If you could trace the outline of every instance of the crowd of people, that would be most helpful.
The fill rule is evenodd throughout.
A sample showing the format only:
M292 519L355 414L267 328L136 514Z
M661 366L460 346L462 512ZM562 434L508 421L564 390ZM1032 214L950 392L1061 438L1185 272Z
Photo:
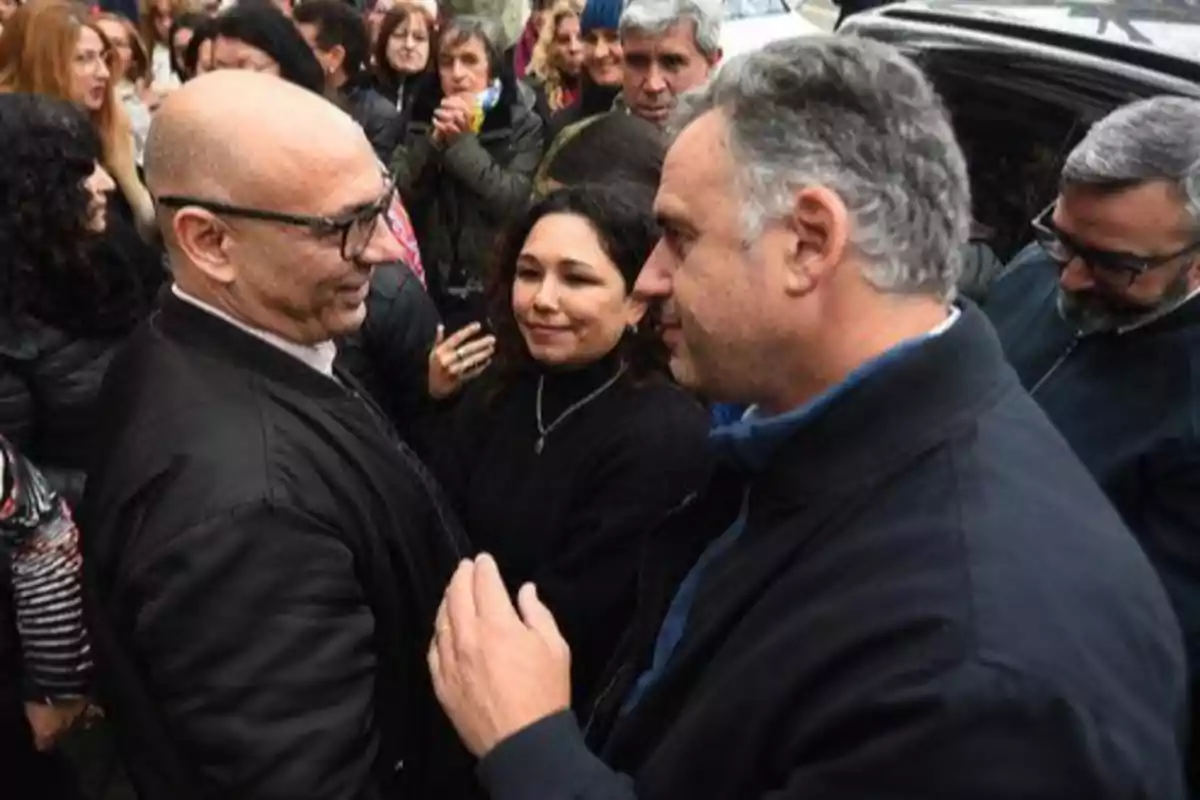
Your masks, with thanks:
M1031 214L1029 247L993 269L969 269L972 189L950 119L920 68L888 45L834 34L787 40L722 63L721 4L712 0L539 0L526 21L512 3L304 0L82 5L74 0L0 4L0 630L0 795L16 798L545 800L899 798L1182 800L1200 788L1196 739L1200 603L1200 101L1163 96L1128 104L1096 123L1065 159L1057 193Z

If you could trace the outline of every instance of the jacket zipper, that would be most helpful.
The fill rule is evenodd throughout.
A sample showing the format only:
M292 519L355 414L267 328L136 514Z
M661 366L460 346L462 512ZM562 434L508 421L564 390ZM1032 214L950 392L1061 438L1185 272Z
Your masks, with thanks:
M594 723L597 711L603 706L605 701L630 667L636 657L636 650L616 669L608 682L592 704L586 721L582 730L583 737L586 739ZM675 507L664 515L659 524L664 525L671 519L682 514L686 510L692 506L699 497L699 491L690 493Z
M1029 391L1030 396L1035 394L1059 369L1076 349L1081 341L1081 337L1077 336L1062 353L1046 372L1041 377Z

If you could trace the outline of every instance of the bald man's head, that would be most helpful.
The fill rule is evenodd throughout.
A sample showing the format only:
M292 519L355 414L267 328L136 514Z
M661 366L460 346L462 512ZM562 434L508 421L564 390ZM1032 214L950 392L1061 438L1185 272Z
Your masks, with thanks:
M246 71L222 70L199 77L171 93L156 114L144 149L147 184L153 196L202 193L229 200L245 191L256 196L283 193L284 197L296 192L294 169L302 172L322 161L338 161L370 146L360 128L348 115L324 98L274 76Z
M155 200L175 279L181 289L251 325L302 343L320 341L355 330L365 315L364 302L372 266L399 258L399 245L380 221L393 196L389 181L359 125L325 98L269 75L225 69L197 78L172 93L157 113L147 141L145 159L147 183Z

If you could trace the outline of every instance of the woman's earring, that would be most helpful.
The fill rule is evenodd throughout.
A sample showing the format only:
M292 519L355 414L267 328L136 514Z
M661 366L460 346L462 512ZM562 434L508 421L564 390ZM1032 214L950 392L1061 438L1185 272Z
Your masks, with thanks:
M626 327L626 333L630 335L636 335L638 331L638 327L637 323L629 323Z

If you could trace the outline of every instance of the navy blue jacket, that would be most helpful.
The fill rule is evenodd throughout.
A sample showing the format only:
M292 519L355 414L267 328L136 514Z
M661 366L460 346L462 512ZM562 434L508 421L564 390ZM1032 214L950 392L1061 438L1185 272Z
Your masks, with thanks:
M957 800L1170 799L1183 797L1179 731L1186 698L1184 659L1177 625L1154 571L1098 487L1010 370L983 314L971 306L948 332L910 348L844 390L783 442L765 464L728 461L705 492L647 540L638 615L583 732L565 712L534 724L502 743L482 760L478 773L494 800L709 800ZM749 513L742 533L702 574L682 639L665 669L630 712L620 713L629 685L646 669L665 609L699 552L739 514L744 495Z
M1200 301L1195 299L1156 321L1123 333L1105 333L1079 337L1057 312L1058 269L1036 246L1021 253L1008 274L994 285L987 309L1009 361L1024 384L1105 491L1156 566L1181 621L1193 676L1200 665Z

